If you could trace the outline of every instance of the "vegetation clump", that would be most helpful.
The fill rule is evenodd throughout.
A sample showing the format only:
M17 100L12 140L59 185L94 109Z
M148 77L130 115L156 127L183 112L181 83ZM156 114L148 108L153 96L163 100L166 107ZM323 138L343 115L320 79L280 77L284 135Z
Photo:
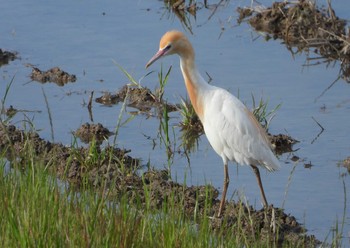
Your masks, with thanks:
M309 60L316 60L316 63L329 63L335 61L339 61L341 65L341 77L348 82L350 82L350 35L346 20L337 17L329 0L327 8L318 8L314 1L302 0L290 2L288 1L278 2L274 2L271 7L267 8L260 6L245 8L237 8L239 15L238 24L245 20L256 30L268 34L267 38L271 37L275 39L282 39L292 54L302 52L308 53L312 51L322 57ZM296 52L292 50L296 48Z
M33 66L32 71L32 72L30 76L32 80L42 83L52 82L57 84L59 86L63 86L69 82L74 82L76 81L76 77L74 74L70 74L62 70L58 67L54 67L46 71L43 71L38 68L34 67Z

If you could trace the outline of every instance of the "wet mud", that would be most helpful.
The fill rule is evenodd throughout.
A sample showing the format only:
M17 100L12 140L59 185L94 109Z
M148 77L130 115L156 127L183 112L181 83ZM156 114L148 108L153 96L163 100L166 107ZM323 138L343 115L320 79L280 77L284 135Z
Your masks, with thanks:
M74 82L76 81L76 77L74 74L70 74L62 70L58 67L54 67L46 71L41 71L39 68L33 67L32 70L30 77L33 80L42 83L46 83L51 82L56 84L59 86L63 86L68 83L70 82Z
M292 152L294 151L293 146L295 144L299 142L299 141L285 134L281 134L273 135L268 133L268 135L269 139L275 150L275 153L279 155L286 153Z
M170 104L166 102L160 97L159 98L159 93L155 92L155 93L146 87L136 87L128 85L124 85L119 91L115 93L106 92L100 97L98 97L94 100L98 103L108 106L120 103L126 101L126 105L137 109L142 112L151 114L151 109L156 109L159 114L163 112L162 110L165 106L169 112L176 111L178 106Z
M141 203L146 206L160 209L170 199L174 200L176 204L181 204L186 214L190 218L196 212L204 216L215 216L219 207L218 190L209 185L195 186L188 186L172 181L167 171L148 168L143 174L140 173L141 161L127 155L128 151L108 145L102 149L98 146L82 147L73 147L65 146L59 143L54 143L44 140L35 132L21 130L12 125L0 124L0 151L6 155L8 160L24 169L28 166L28 154L27 149L29 144L34 150L34 161L37 161L36 166L40 164L63 180L68 181L71 185L79 187L84 186L90 186L96 189L108 189L110 197L118 198L126 195L130 203ZM308 247L314 247L318 242L314 236L308 236L306 230L293 216L286 214L283 210L270 205L267 210L262 209L257 210L240 202L229 201L226 205L222 218L210 218L210 225L213 230L222 230L222 225L233 226L239 221L243 223L244 229L248 236L254 238L260 232L260 239L278 243L283 241ZM146 193L149 200L146 204ZM208 212L204 212L206 208Z
M76 137L77 137L83 142L87 144L91 142L96 142L96 144L101 145L103 141L108 139L112 134L113 136L113 132L110 131L101 124L100 123L96 124L92 124L86 123L82 125L73 133Z
M323 8L318 8L313 1L300 0L291 2L286 1L280 2L274 2L271 7L265 8L261 6L242 8L237 9L239 15L238 22L247 21L255 30L266 33L266 38L281 39L293 54L303 52L309 56L309 51L321 56L314 58L309 58L310 65L322 63L326 63L327 65L331 62L336 61L340 62L341 70L339 77L343 78L345 81L350 82L350 35L346 20L337 17L329 1L328 6Z

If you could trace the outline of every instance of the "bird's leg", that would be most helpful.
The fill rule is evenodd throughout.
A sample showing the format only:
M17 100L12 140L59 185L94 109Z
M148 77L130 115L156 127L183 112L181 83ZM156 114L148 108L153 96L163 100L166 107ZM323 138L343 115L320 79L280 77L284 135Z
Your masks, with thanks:
M250 165L252 168L254 172L260 189L261 195L265 209L266 208L268 207L268 205L265 195L263 187L260 176L260 173L258 167L254 165Z
M229 179L228 168L228 164L226 161L224 164L224 180L223 187L222 198L220 203L219 210L217 217L220 217L225 203L227 189L229 184Z

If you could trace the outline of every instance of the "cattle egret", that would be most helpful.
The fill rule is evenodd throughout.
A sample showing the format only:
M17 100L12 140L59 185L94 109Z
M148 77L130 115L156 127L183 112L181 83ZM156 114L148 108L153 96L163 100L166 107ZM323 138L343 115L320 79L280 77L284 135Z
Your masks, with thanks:
M266 133L254 116L240 100L224 89L210 85L205 81L198 71L195 64L195 55L194 50L189 40L182 32L173 30L164 34L160 41L159 50L150 60L146 65L146 69L157 60L164 56L175 54L179 55L180 59L180 65L188 94L195 111L203 125L206 136L216 153L222 158L224 166L224 180L222 196L217 216L220 217L225 203L227 188L229 184L228 163L230 161L236 162L241 165L248 165L252 168L257 180L258 185L260 189L261 197L265 208L269 207L268 206L260 176L258 166L262 166L269 171L273 171L279 169L279 162L273 153L271 144L269 141Z

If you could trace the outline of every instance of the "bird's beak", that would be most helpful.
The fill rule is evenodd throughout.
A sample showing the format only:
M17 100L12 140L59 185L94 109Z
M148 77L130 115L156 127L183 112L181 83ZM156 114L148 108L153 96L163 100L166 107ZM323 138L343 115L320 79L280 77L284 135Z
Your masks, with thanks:
M160 49L149 61L146 65L146 69L151 65L157 60L163 56L166 52L168 50L164 49Z

